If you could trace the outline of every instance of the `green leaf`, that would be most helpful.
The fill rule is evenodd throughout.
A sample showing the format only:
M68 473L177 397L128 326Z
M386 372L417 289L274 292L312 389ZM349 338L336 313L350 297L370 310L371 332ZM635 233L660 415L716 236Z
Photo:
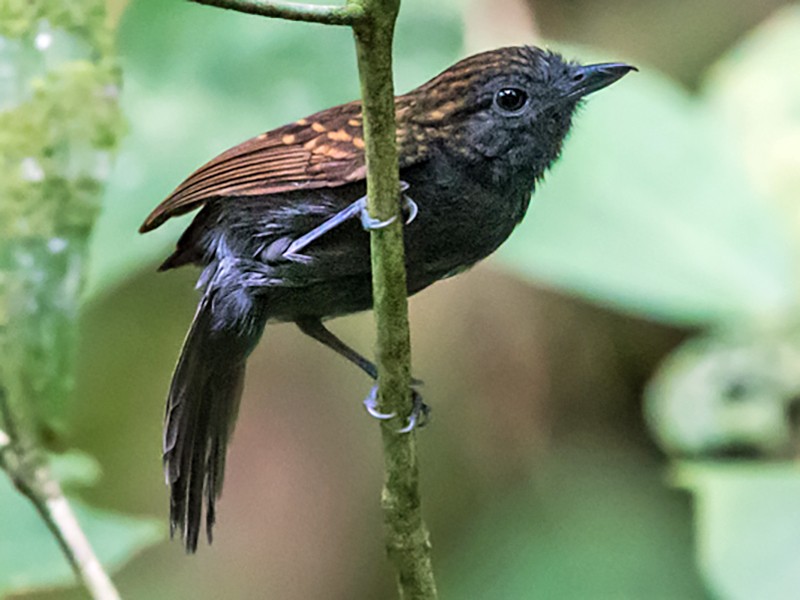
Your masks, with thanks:
M743 171L742 162L730 146L730 134L702 102L687 95L674 84L645 67L593 97L577 117L562 159L534 197L528 216L500 253L501 263L514 272L602 304L639 315L683 325L712 324L748 316L784 313L795 308L800 284L800 266L795 241L783 224L781 212L761 200Z
M750 330L741 324L733 330L695 338L686 342L665 360L649 383L645 395L645 413L652 432L665 450L681 456L707 456L733 450L756 452L761 456L790 456L796 452L796 434L790 419L791 410L800 392L800 333L796 327Z
M665 490L659 471L628 450L595 445L586 438L553 450L552 460L537 463L534 482L502 497L483 514L473 515L458 541L438 565L442 598L459 598L591 600L598 599L631 600L685 600L705 598L692 565L685 504L679 494Z
M800 192L800 75L797 68L797 58L800 54L800 5L791 5L777 12L768 20L748 35L735 51L728 53L712 71L705 87L711 109L717 114L731 132L732 142L737 152L741 154L746 172L765 198L785 212L795 235L800 234L800 204L798 200Z
M76 450L71 450L62 454L50 455L50 468L54 476L63 487L86 487L95 484L100 480L102 474L99 463L90 455Z
M130 124L130 135L124 140L106 191L102 212L93 236L88 296L96 295L166 256L190 218L179 219L144 237L136 232L148 213L197 167L225 149L262 132L323 109L358 97L359 90L352 33L346 28L328 27L260 18L183 2L165 3L160 0L138 0L129 6L122 23L119 43L125 77L122 105ZM421 0L410 0L399 18L396 40L396 81L399 92L419 84L456 60L461 47L461 23L456 10Z
M0 594L71 585L75 583L74 574L51 533L31 503L16 490L6 476L0 476ZM118 569L140 551L164 538L164 527L156 520L119 514L89 506L79 499L68 495L69 502L100 560L108 570ZM76 453L60 457L53 469L67 477L66 483L93 481L99 471L97 464L87 456Z
M751 600L755 598L768 598L772 600L794 600L800 589L800 514L797 509L800 504L800 467L796 464L750 465L690 464L684 463L677 470L676 479L695 493L695 515L698 561L716 597L728 600Z

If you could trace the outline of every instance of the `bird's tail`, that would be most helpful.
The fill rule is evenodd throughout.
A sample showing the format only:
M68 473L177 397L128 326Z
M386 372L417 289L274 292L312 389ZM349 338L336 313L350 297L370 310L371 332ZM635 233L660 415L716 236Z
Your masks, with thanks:
M172 535L179 530L188 553L196 550L205 505L206 532L210 543L215 519L215 502L221 494L227 445L235 423L243 387L246 359L259 340L266 322L266 311L262 300L250 296L240 289L231 293L224 289L209 286L200 303L185 342L173 376L167 403L164 432L163 457L166 480L170 488L170 530Z

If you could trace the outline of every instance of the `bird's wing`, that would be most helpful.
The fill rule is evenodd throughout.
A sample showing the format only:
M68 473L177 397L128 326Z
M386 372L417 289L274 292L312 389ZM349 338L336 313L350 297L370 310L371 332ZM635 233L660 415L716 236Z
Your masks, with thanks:
M281 192L339 186L366 178L366 171L361 106L360 102L351 102L321 112L250 139L226 151L201 167L176 188L147 218L139 230L143 233L154 229L170 218L192 211L209 199L219 197L267 196ZM419 149L410 130L398 127L398 142L402 167L419 161ZM398 100L398 121L409 108L401 96Z

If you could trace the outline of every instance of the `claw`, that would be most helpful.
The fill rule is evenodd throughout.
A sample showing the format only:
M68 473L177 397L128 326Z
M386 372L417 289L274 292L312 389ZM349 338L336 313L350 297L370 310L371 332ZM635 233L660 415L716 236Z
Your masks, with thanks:
M398 430L398 433L409 433L417 427L424 427L429 420L431 408L424 403L421 396L417 391L412 389L412 399L413 405L412 410L408 418L408 424L404 427Z
M407 225L414 221L418 214L419 210L417 203L413 199L406 195L403 196L405 204L405 208L408 210L409 214L405 221L406 226Z
M423 401L421 396L418 391L412 388L412 400L413 406L406 425L397 431L400 433L408 433L418 427L422 427L426 425L429 419L430 409ZM395 417L397 413L383 413L378 410L378 386L374 385L371 389L367 397L363 403L368 413L375 418L381 420L387 420Z
M392 223L396 220L396 215L386 220L382 221L376 218L371 217L367 211L366 206L361 213L361 221L362 227L366 230L372 230L384 228Z
M364 405L368 413L375 418L381 420L387 420L396 416L396 413L383 413L378 410L378 402L377 398L378 390L378 386L374 385L371 389L367 397L363 402Z
M414 430L417 425L418 416L412 413L408 420L408 424L404 427L397 430L398 433L409 433Z
M358 202L360 206L360 218L362 226L365 230L370 230L384 228L396 220L396 215L387 220L381 221L370 216L367 207L367 198L363 197Z
M388 226L397 218L393 216L389 220L381 221L370 216L367 210L367 198L365 197L358 201L362 210L360 216L363 228L366 230L379 229ZM409 183L401 180L400 185L400 193L403 194L404 208L408 211L409 215L405 220L405 224L410 224L417 217L419 210L417 203L408 196L403 193L411 187Z

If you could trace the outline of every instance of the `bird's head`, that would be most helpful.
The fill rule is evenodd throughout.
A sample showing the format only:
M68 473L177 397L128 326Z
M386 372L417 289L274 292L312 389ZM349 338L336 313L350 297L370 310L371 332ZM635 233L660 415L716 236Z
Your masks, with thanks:
M577 106L584 97L613 83L635 68L624 63L606 63L585 66L566 60L558 54L530 46L520 46L496 49L466 58L403 97L399 103L398 120L401 133L412 137L421 144L437 143L448 151L455 152L472 164L489 161L514 171L526 170L537 178L557 158Z

